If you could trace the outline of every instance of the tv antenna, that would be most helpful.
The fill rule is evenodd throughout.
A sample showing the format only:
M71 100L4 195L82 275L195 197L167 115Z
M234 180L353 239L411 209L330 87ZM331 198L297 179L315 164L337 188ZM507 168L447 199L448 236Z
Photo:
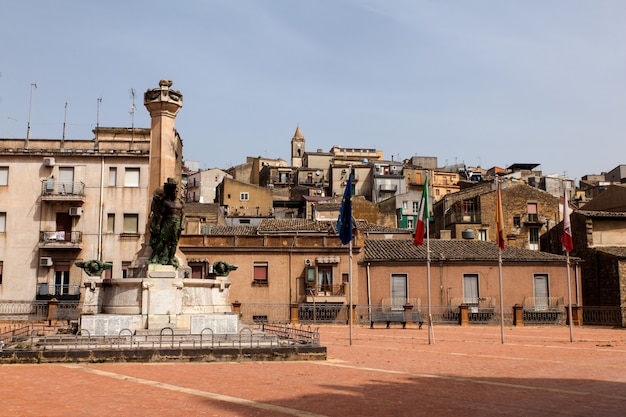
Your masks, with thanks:
M129 113L131 116L131 147L134 143L134 116L136 108L135 105L135 92L134 88L130 88L130 92L132 100L131 109L130 107Z
M62 136L61 147L63 147L66 136L66 121L67 115L68 101L66 100L65 104L63 128Z
M35 83L31 83L30 93L29 108L29 112L27 128L26 144L28 144L28 140L30 139L31 128L30 124L31 118L32 108L32 104L33 90L38 88L36 83L35 81Z

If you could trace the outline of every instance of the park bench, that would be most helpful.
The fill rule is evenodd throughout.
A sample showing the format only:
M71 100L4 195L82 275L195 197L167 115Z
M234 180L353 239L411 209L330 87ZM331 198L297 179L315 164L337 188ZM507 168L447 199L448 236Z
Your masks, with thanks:
M403 311L375 311L370 313L370 327L373 328L375 323L385 323L387 328L389 328L391 323L401 323L403 328L405 328L407 320L407 315L410 315L410 320L414 323L418 323L421 330L423 323L420 312L415 312L407 313Z

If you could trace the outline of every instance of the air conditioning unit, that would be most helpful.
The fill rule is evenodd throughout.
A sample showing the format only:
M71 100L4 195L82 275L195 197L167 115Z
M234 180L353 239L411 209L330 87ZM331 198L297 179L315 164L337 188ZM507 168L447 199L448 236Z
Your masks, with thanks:
M43 164L48 167L52 167L55 166L55 158L53 157L44 157L43 160Z
M311 259L305 259L304 263L305 263L306 266L311 266L312 264L312 263Z
M53 265L53 261L51 257L40 257L40 266L43 266L48 267Z
M72 216L81 216L83 213L83 211L81 207L70 207L69 210L69 215Z

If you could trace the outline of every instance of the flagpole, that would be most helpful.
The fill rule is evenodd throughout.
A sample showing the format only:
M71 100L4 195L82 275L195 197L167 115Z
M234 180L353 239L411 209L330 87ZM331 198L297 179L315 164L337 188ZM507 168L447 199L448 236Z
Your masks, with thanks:
M428 304L428 344L434 344L434 331L432 325L431 297L431 271L430 267L431 263L429 241L429 221L428 214L425 214L427 220L425 225L426 231L426 240L427 262L427 286L428 298L427 296Z
M573 245L570 220L569 215L569 207L567 191L567 184L563 181L564 198L563 205L563 222L562 245L566 255L567 281L568 303L569 330L570 342L573 342L573 324L571 291L570 262L569 252L573 249Z
M500 316L501 338L501 343L504 344L504 312L503 301L502 266L502 251L500 248L498 251L499 277L499 287L500 301Z
M569 253L567 250L566 253L567 277L568 297L568 308L569 326L570 342L573 342L573 318L572 314L571 295L571 289L570 266L570 260Z
M497 175L495 178L497 195L496 196L497 201L496 214L496 223L498 239L498 256L499 278L499 287L500 309L501 344L504 344L504 314L503 291L502 266L502 252L504 244L504 232L501 195L500 185Z
M430 213L426 212L424 215L426 235L427 268L427 291L428 295L427 297L428 307L427 311L428 315L428 344L434 344L434 331L432 325L432 313L431 290L431 266L429 230L430 217ZM425 186L427 187L426 199L428 200L429 192L428 194L429 182L428 173L426 177L426 182ZM427 200L425 203L429 212L430 208Z
M353 331L353 300L352 269L353 258L352 245L352 239L349 244L349 296L350 300L349 315L349 342L350 346L352 345Z

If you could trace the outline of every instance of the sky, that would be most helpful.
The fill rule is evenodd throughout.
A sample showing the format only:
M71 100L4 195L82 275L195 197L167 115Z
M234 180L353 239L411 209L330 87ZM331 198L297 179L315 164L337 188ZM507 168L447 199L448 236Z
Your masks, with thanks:
M307 151L328 150L333 146L371 148L383 151L386 160L403 160L415 155L437 157L439 166L458 163L485 168L506 167L515 163L537 163L544 174L566 175L571 179L606 172L626 162L626 24L626 1L617 0L204 0L170 1L4 0L0 30L0 137L25 138L30 120L31 138L61 139L65 122L65 139L92 139L94 127L150 127L149 115L143 104L143 93L168 78L183 95L183 106L175 122L183 143L183 158L199 162L201 168L225 168L245 162L247 155L290 160L290 142L298 125L306 140Z

